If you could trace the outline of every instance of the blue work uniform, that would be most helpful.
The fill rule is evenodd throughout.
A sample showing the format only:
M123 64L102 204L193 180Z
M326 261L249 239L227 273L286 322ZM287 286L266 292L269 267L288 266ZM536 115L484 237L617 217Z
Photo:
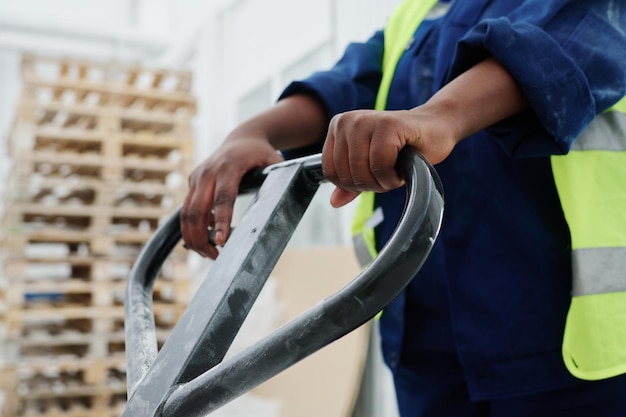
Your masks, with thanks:
M566 1L456 0L444 16L424 21L419 27L400 60L388 95L387 110L408 109L422 104L450 80L488 56L494 56L517 80L531 105L528 110L462 140L447 159L436 167L445 188L445 213L440 235L429 257L412 283L384 312L380 320L384 357L394 373L402 412L403 397L412 402L411 380L416 375L461 375L472 401L504 399L585 385L568 373L563 363L561 351L564 325L571 299L570 238L552 176L549 155L567 153L576 138L595 116L626 96L626 3L610 1L580 2ZM363 43L351 44L335 67L291 84L281 97L299 93L313 94L321 100L330 116L354 109L373 108L381 76L383 31ZM403 208L404 192L399 189L375 197L385 219L375 229L379 249L390 236Z

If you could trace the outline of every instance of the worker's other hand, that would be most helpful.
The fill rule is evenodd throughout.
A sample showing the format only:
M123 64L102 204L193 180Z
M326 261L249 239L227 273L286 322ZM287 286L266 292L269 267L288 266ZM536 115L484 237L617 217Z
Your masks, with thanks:
M209 243L209 227L214 228L215 234L214 240L216 245L223 245L229 236L234 204L237 196L240 183L243 176L247 171L257 167L263 167L284 160L267 141L259 138L233 138L226 140L218 150L193 170L189 178L189 191L184 202L180 217L182 237L187 247L205 257L214 259L219 255L216 247Z
M419 151L433 164L440 162L448 156L456 143L454 132L442 119L430 114L427 108L418 107L412 110L390 111L358 110L339 114L331 120L323 151L322 159L324 176L338 187L331 196L331 204L335 207L343 206L353 200L362 191L385 192L402 186L404 182L398 175L395 166L399 151L406 146L411 146Z

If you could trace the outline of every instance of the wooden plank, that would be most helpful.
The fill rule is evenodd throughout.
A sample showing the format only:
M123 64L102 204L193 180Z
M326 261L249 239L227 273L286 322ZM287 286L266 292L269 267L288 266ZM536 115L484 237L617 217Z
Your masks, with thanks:
M184 132L189 136L192 115L160 112L131 108L119 108L107 106L95 106L78 103L69 105L61 102L38 103L31 99L23 98L22 112L24 121L33 120L39 126L49 126L66 129L89 130L125 131L141 130L159 134L183 135ZM35 113L25 113L30 110ZM136 125L142 128L134 127L130 125Z
M24 177L34 174L45 176L72 178L83 178L137 182L156 183L164 185L168 184L168 178L175 174L179 177L178 184L184 184L188 169L182 160L174 162L157 158L145 158L133 156L122 158L115 158L94 154L83 154L71 152L34 151L30 153L22 153L19 157L20 164L13 164L12 176Z
M21 285L27 291L38 292L45 292L46 288L55 288L59 292L72 291L63 286L81 288L95 282L101 282L114 286L120 283L125 284L129 273L136 259L132 256L111 258L99 257L62 256L33 258L21 257L6 257L2 264L5 277L9 287ZM190 280L188 263L186 257L170 256L164 262L155 284L155 290L172 282L183 282L181 291L188 291L187 285Z
M103 319L95 323L82 323L83 327L78 327L78 324L74 323L72 328L72 323L68 324L64 327L61 324L54 327L45 328L47 327L36 328L32 326L27 327L23 333L12 334L8 340L19 346L41 346L88 345L93 342L94 337L93 333L97 331L101 336L106 337L106 341L113 344L124 345L123 321L112 321L107 319ZM28 363L41 360L52 360L57 361L66 360L72 362L79 360L74 357L68 358L57 357L49 357L35 358L31 357L25 358L17 358L16 361L22 360ZM163 342L169 335L172 327L166 326L157 327L156 335L158 342ZM94 325L94 329L86 327L88 325Z
M106 386L71 386L61 389L52 390L48 388L35 389L22 396L22 398L30 399L59 398L64 398L93 396L100 395L104 392L111 393L124 393L126 389L125 383L119 383L117 384L110 384Z
M40 322L45 321L50 322L62 320L91 319L97 320L108 318L123 318L124 314L124 310L119 306L82 307L70 306L61 306L57 308L44 307L39 309L8 311L7 316L7 322ZM166 314L180 315L186 306L168 304L164 303L154 303L154 311L156 315Z
M106 417L113 416L115 412L120 413L122 405L108 406L108 404L114 402L110 399L123 394L109 390L102 393L89 392L78 395L66 395L55 397L47 396L49 397L22 398L24 410L24 417Z
M119 417L123 409L123 405L102 409L88 409L81 405L72 404L68 407L60 408L58 406L52 405L50 406L56 408L45 408L42 412L41 407L38 406L32 409L28 408L23 413L15 414L7 414L2 417Z
M68 61L61 61L60 63L60 67L59 76L62 77L66 77L68 74L70 69L70 65Z
M144 243L151 237L151 233L139 231L118 233L105 236L97 235L90 231L77 231L54 228L43 228L45 229L19 231L18 233L4 235L0 248L5 256L12 257L20 257L37 250L38 245L53 245L66 256L74 256L82 254L93 256L106 256L127 258L137 256ZM178 245L171 256L186 255L185 249Z
M66 57L60 58L55 56L51 56L32 54L24 54L22 60L23 69L36 64L44 64L56 66L66 65L70 66L84 66L91 70L101 70L116 71L127 74L139 73L141 71L148 72L154 74L162 73L165 76L174 76L182 78L191 76L190 70L184 69L167 68L151 66L139 66L135 64L116 61L100 61L83 59L76 57Z
M39 126L33 131L34 138L32 150L44 150L49 149L57 151L71 150L73 149L82 153L102 153L103 143L113 140L111 137L100 131L69 129L62 128L58 126Z
M51 248L47 247L42 257L28 257L26 253L21 257L6 257L3 261L4 272L10 285L21 283L28 288L28 285L52 285L56 286L65 284L74 285L96 281L105 281L116 282L125 280L134 261L134 257L118 258L100 258L84 255L74 255L62 256L66 251L65 247L61 246L56 249L61 249L57 256L50 255Z
M118 98L118 100L109 101L109 104L117 103L118 106L126 108L131 106L138 100L146 100L149 102L162 103L170 106L170 112L183 112L189 116L193 115L196 111L196 101L191 93L184 91L163 91L153 88L141 88L122 83L107 83L105 84L84 79L74 79L62 78L55 80L51 80L31 74L24 76L24 82L27 87L33 88L37 87L48 88L52 88L56 90L54 96L57 100L64 91L69 91L80 94L87 94L93 92L99 94L107 94Z
M93 205L63 204L59 204L25 203L18 202L7 205L6 211L20 213L23 215L38 215L44 217L60 218L85 217L94 218L103 217L108 218L151 219L159 219L172 212L171 210L158 207L141 207L141 211L135 206L124 206L114 207Z
M189 150L193 145L193 140L189 137L185 138L163 135L156 136L150 133L142 132L135 134L130 133L114 134L87 130L65 129L54 126L39 126L33 132L34 140L32 146L29 150L39 150L43 151L50 150L85 153L99 153L108 156L118 156L123 157L131 154L154 158L168 158L172 152L184 152L186 156L190 156ZM122 147L122 149L109 153L106 146Z
M105 390L101 392L87 392L68 395L28 397L20 399L21 410L19 416L20 417L112 417L120 414L125 400L125 394L110 390ZM17 413L14 417L18 417Z
M18 175L14 172L9 178L6 188L7 201L41 203L52 205L59 204L78 204L115 207L119 206L134 207L160 207L167 210L173 210L182 202L188 186L177 186L154 182L129 182L116 179L103 180L97 177L75 177L71 178L56 176L34 176ZM32 154L23 158L15 158L15 164L22 167L22 173L37 168L32 165Z
M6 341L11 341L15 346L12 350L24 357L45 356L54 353L54 357L64 354L74 357L102 357L114 352L111 348L124 351L124 335L123 331L124 311L123 306L114 306L84 307L68 306L55 308L49 307L27 310L11 310L7 312L5 321ZM178 321L187 306L157 302L154 305L155 322L161 336L168 333ZM17 360L15 356L10 360Z
M52 81L67 80L73 81L78 80L87 80L96 78L102 85L111 85L124 86L127 90L129 87L139 91L160 92L170 93L175 92L188 94L191 89L191 72L187 70L168 69L124 64L113 62L97 62L74 59L66 59L60 60L56 58L32 56L23 60L23 78L34 76ZM61 76L60 71L50 73L50 67L65 65L71 66L72 70ZM41 67L46 67L48 71L37 71ZM98 77L90 77L91 74L102 75ZM149 82L143 82L146 78Z
M12 284L6 291L6 305L8 309L19 309L32 311L50 308L99 307L123 306L126 282L95 281L89 282L73 279L53 282L21 282L14 280ZM187 279L182 279L167 281L157 279L153 292L154 303L187 305L191 296L191 282Z
M119 166L108 166L102 157L90 155L83 157L75 155L58 155L48 152L35 151L29 154L21 154L19 157L19 163L12 164L11 176L15 178L25 178L29 176L36 178L48 177L61 178L68 181L78 178L82 180L89 179L119 179L121 176L121 170Z

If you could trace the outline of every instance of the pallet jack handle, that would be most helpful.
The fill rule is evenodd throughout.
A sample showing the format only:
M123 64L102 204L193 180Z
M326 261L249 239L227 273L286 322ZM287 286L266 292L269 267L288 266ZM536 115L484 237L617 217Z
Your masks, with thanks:
M407 196L403 214L391 238L373 261L343 288L239 353L224 359L228 349L320 184L324 181L321 168L321 155L290 160L248 173L239 193L259 188L256 195L185 311L159 351L157 341L152 299L153 284L164 261L181 239L179 222L180 208L157 230L143 248L130 272L125 295L125 325L128 398L122 417L167 416L205 416L373 318L405 288L428 256L438 234L443 214L443 191L436 170L417 152L406 147L400 154L396 168L406 183Z

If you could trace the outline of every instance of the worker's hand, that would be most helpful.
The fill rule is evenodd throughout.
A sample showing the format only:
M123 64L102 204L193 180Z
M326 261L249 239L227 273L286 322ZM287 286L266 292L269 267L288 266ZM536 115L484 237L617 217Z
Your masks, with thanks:
M419 151L433 164L440 162L448 156L456 143L454 131L445 120L430 114L428 108L417 108L405 111L383 111L363 110L351 111L337 115L331 120L322 156L324 176L338 187L331 196L331 204L335 207L343 206L353 200L362 191L384 192L400 187L404 183L395 170L396 161L400 150L406 146L411 146Z
M229 235L234 203L237 196L241 178L248 171L253 168L266 166L284 160L267 141L259 138L234 138L225 141L219 149L207 159L194 169L189 178L189 191L184 202L180 218L182 235L184 241L187 247L205 257L215 259L218 254L216 247L209 243L208 227L214 228L215 232L214 242L218 245L224 245Z

